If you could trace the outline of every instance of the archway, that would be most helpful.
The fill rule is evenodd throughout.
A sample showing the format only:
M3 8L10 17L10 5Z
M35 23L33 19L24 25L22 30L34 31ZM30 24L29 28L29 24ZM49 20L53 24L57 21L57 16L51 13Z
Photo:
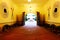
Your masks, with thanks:
M36 14L32 13L27 13L25 16L25 26L28 26L32 27L37 25L37 18Z

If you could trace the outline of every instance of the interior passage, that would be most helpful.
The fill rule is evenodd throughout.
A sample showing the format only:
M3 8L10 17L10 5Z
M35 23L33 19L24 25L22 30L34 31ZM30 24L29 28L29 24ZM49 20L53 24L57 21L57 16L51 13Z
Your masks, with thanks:
M0 40L60 40L60 0L0 0Z

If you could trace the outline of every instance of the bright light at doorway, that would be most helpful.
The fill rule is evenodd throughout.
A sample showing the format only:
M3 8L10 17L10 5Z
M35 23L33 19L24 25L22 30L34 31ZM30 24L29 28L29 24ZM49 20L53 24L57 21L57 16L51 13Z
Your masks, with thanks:
M36 27L37 26L36 15L32 13L28 13L26 17L25 26L30 27Z
M31 0L28 0L28 2L31 2Z

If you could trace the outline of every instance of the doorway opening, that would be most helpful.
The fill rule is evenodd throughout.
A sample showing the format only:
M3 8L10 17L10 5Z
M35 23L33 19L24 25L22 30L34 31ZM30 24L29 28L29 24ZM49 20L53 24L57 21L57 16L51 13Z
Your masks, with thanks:
M37 26L37 18L36 14L30 13L29 13L25 15L25 26L34 27L32 26Z

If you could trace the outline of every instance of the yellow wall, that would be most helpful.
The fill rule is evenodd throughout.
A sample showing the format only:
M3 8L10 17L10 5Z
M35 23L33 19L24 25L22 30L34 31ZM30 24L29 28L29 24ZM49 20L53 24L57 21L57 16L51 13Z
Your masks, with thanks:
M0 0L0 23L11 22L16 21L16 16L15 18L16 15L16 10L17 12L16 8L17 9L16 5L14 5L11 1L7 0ZM8 9L7 10L7 13L4 13L4 8ZM13 13L13 17L12 14L12 9L11 8L15 9L14 10Z
M9 15L8 15L9 17L6 18L2 18L2 16L1 16L1 22L2 22L2 20L4 20L3 22L5 21L5 22L10 22L12 19L11 19L12 11L11 10L12 7L14 9L13 13L14 13L14 16L13 17L14 17L14 20L16 19L15 14L18 16L20 21L22 21L22 12L28 13L31 12L36 14L36 11L40 12L41 15L42 17L41 18L43 17L43 15L45 13L44 10L43 10L44 8L43 8L45 3L44 4L42 4L42 1L41 4L40 3L19 3L19 5L16 3L13 2L12 0L11 1L10 0L6 0L4 1L4 0L2 0L2 2L0 1L1 3L4 2L7 3L7 8L9 12ZM3 10L0 12L3 13ZM30 8L31 5L31 8ZM2 9L1 7L0 8ZM6 5L5 5L6 6ZM31 11L30 10L31 10ZM4 19L5 19L5 20Z
M48 22L49 24L55 24L57 26L60 25L60 4L59 4L60 3L60 0L52 0L48 2L47 4L44 6L44 12L45 12L45 21ZM56 13L56 16L54 16L54 10L55 8L59 8L57 9L58 12ZM58 6L55 4L58 1L59 2L58 4L59 4ZM50 14L50 17L48 17L48 12ZM54 5L56 5L55 7ZM50 10L48 11L48 10ZM59 7L58 7L59 6Z
M58 1L60 1L60 0L52 0L46 1L46 4L43 0L41 3L36 2L38 3L18 3L20 4L15 3L11 0L0 0L0 23L7 22L16 21L16 16L20 17L19 18L19 21L22 21L22 12L28 13L31 12L36 14L36 11L40 12L42 20L43 20L43 15L45 15L45 21L50 23L51 24L50 22L58 23L60 23L60 15L59 17L60 13L59 10L60 12L60 7L58 7L58 14L57 12L58 16L56 17L52 16L54 15L53 12L54 8L54 4ZM3 7L7 8L8 14L8 15L5 19L4 15L3 8L5 8ZM11 7L13 10L13 18L12 16L12 12ZM48 17L48 12L50 15L50 17ZM3 5L6 4L4 5L6 6L2 7L2 3ZM31 5L31 9L30 7ZM17 0L15 0L15 1L16 1ZM30 10L31 10L31 11L30 12ZM52 23L52 24L53 24L54 23ZM4 3L4 4L3 4L3 3Z

